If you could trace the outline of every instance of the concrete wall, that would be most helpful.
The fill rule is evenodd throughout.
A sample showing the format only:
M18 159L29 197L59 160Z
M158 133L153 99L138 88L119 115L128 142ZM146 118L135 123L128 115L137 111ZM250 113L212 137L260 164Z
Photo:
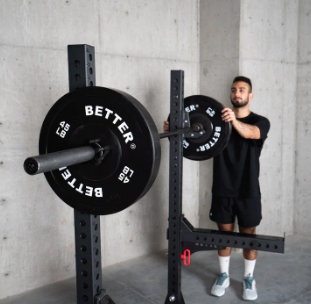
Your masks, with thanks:
M226 106L230 106L229 91L233 76L238 74L239 66L239 46L240 12L240 1L230 1L222 0L218 1L208 0L200 1L200 94L209 96L217 100ZM200 162L200 207L199 211L200 219L200 227L216 228L215 224L209 220L209 214L211 202L212 172L214 168L212 159Z
M200 60L201 64L200 77L201 93L213 96L225 105L229 106L229 90L233 77L239 74L248 76L252 79L254 88L254 98L251 103L251 110L269 118L271 124L271 128L261 156L261 175L260 179L262 193L263 219L258 231L265 234L276 235L281 235L285 232L289 234L293 234L293 215L295 164L295 128L296 74L297 34L298 8L298 1L281 0L275 1L252 1L248 0L236 1L201 1L200 13L201 47ZM211 196L210 191L210 184L212 177L212 166L210 161L202 164L200 168L200 225L216 227L208 221L208 216Z
M310 122L311 108L310 100L311 96L311 35L310 31L311 21L311 2L307 0L299 0L299 7L298 48L297 83L297 107L296 124L297 128L296 153L296 180L294 218L294 222L295 232L302 235L311 235L311 215L310 211L311 189L311 176L310 172L311 162L311 126Z
M297 33L298 11L298 1L286 0L270 1L266 0L258 2L241 1L240 60L240 73L247 75L254 81L254 98L252 102L253 111L268 117L272 125L261 156L261 174L260 179L262 190L262 205L263 219L258 231L261 233L282 235L284 231L288 234L293 234L293 214L295 171L295 138L296 82Z
M198 8L198 1L186 0L154 1L140 0L106 1L91 0L67 1L39 1L2 0L0 14L0 101L1 105L0 120L0 215L0 299L10 295L70 277L74 275L74 245L73 210L58 199L42 176L29 177L23 171L22 165L25 158L38 153L38 136L43 119L54 102L68 91L67 54L66 48L68 44L88 44L95 45L97 85L117 88L127 92L142 102L151 114L160 130L169 110L170 69L181 69L185 70L185 96L198 93ZM166 238L168 199L168 140L163 140L162 145L162 160L159 175L151 191L135 205L115 215L102 217L102 253L104 266L163 249L167 244ZM186 160L184 185L185 213L194 223L198 223L198 165Z

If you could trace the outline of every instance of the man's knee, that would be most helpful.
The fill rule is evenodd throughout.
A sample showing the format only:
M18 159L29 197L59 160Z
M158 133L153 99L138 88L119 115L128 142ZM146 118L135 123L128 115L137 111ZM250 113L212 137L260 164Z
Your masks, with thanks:
M240 233L251 234L255 234L256 232L256 227L245 227L239 226L239 229Z
M218 223L217 226L218 224L218 229L221 231L234 231L234 223L224 224Z

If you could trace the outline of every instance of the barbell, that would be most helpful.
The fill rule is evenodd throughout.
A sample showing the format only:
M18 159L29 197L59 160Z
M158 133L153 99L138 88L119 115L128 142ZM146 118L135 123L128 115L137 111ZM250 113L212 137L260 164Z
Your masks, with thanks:
M157 175L161 157L160 139L182 133L184 135L183 142L183 153L186 158L194 160L204 160L216 156L225 148L231 133L231 124L222 121L221 116L222 104L211 98L201 95L193 95L184 99L185 115L185 129L159 134L155 124L150 114L140 102L128 94L122 91L100 87L80 88L61 97L51 108L45 118L41 128L39 142L39 155L27 158L24 163L24 168L27 173L33 175L43 172L52 189L65 203L83 212L99 215L104 215L118 212L133 204L149 190Z

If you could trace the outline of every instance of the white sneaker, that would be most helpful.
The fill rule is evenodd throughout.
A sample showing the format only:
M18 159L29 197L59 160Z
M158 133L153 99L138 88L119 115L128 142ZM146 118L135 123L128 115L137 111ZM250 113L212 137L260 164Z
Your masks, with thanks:
M256 300L258 297L256 285L256 281L255 281L254 277L244 277L243 282L243 299L249 301Z
M220 297L224 295L225 294L225 290L230 284L230 279L227 273L225 272L218 275L218 276L213 286L212 285L211 294L214 296Z

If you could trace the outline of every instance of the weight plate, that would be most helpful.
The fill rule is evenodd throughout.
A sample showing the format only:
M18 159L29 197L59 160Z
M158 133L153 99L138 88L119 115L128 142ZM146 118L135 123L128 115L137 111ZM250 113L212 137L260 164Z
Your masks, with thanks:
M101 87L88 87L79 89L65 95L56 102L48 113L43 123L40 134L39 149L40 154L50 153L66 149L88 145L94 142L103 147L109 146L110 151L100 164L94 160L45 173L48 182L56 194L66 203L76 209L93 214L105 215L118 212L133 204L149 190L157 175L161 156L159 135L153 120L147 110L133 97L123 92Z
M221 110L223 109L223 105L211 97L200 95L193 95L184 99L184 103L185 111L189 113L190 124L194 133L203 128L203 134L198 137L190 138L192 137L185 137L183 141L183 156L192 160L206 160L219 154L226 146L229 140L231 132L231 123L224 122L221 118Z

